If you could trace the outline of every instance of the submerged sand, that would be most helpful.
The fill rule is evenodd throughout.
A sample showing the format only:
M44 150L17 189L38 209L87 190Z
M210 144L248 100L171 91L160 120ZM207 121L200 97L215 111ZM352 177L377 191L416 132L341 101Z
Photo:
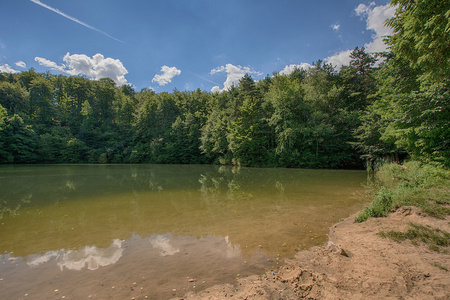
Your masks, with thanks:
M260 276L252 276L240 279L234 285L228 284L217 285L196 293L190 292L185 297L176 299L323 299L450 299L450 254L430 250L426 244L413 245L408 239L400 243L378 236L379 231L406 231L410 222L423 225L428 225L450 232L450 218L439 220L427 216L415 207L403 207L384 218L374 218L362 223L354 223L354 215L330 228L329 240L324 246L311 248L297 253L294 259L287 260L282 268L269 271Z

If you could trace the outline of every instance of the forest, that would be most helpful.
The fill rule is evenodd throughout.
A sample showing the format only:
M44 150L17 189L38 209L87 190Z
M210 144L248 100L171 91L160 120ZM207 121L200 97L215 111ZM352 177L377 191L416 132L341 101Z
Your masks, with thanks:
M237 85L226 91L213 93L199 90L156 93L150 89L135 90L131 85L118 86L110 79L91 80L87 78L36 72L32 69L18 74L0 73L0 164L42 163L147 163L170 164L223 164L264 167L325 168L366 168L385 161L400 162L407 158L450 167L450 11L448 1L417 1L396 0L391 3L398 6L395 16L387 21L387 25L393 28L394 34L385 38L390 50L384 53L367 53L363 47L356 47L351 54L351 62L338 70L331 65L319 60L308 70L298 69L287 75L275 73L257 81L246 74Z

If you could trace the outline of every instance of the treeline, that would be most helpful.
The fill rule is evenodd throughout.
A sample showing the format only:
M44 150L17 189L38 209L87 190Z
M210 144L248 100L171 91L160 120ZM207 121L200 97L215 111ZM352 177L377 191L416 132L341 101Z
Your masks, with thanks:
M319 62L308 71L298 69L290 75L275 75L256 82L248 75L242 78L237 86L221 93L209 93L198 90L191 92L156 93L145 89L137 92L130 86L116 87L112 80L106 79L95 81L84 78L37 73L32 70L18 74L4 74L0 77L1 131L0 157L2 163L59 163L64 162L117 163L216 163L255 166L273 166L330 168L357 167L361 165L360 154L349 142L357 142L352 133L360 124L360 116L368 103L367 97L375 91L373 76L375 60L362 49L356 49L352 65L337 72L329 65Z
M0 74L0 163L170 163L193 164L214 163L250 166L270 166L320 168L359 168L380 160L399 161L407 157L450 166L450 144L449 40L445 32L446 10L438 5L422 7L429 14L414 15L416 4L403 1L393 1L406 3L397 10L397 14L388 24L394 28L395 34L387 40L392 51L375 56L358 47L351 53L351 63L338 71L320 60L309 70L298 69L288 75L274 74L256 82L246 74L235 87L221 93L211 93L198 90L157 93L146 88L138 92L128 85L117 87L111 79L90 80L86 78L38 73L32 70L18 74ZM419 26L429 26L430 20L439 24L429 36L424 36ZM416 27L404 26L412 20L417 23ZM416 43L418 37L423 39L422 43Z

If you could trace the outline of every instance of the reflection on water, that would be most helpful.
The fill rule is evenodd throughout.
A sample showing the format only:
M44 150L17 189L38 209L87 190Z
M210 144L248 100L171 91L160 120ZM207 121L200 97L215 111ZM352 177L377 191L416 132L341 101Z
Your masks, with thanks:
M2 266L2 288L0 292L0 299L19 299L26 294L31 299L50 299L54 297L56 289L62 297L77 299L90 298L94 293L98 299L128 299L137 295L157 299L167 299L175 296L181 296L197 287L205 288L220 282L233 282L236 277L262 273L274 264L265 253L259 251L244 259L239 245L234 245L225 237L206 236L200 238L176 236L169 234L157 234L144 238L134 234L126 241L115 240L108 248L87 247L77 250L66 250L50 251L40 255L31 255L27 257L13 257L9 254L1 256Z
M0 166L0 248L1 258L0 271L6 279L1 284L9 288L0 290L0 299L9 296L14 299L25 288L43 293L36 285L46 283L23 279L31 272L48 275L39 277L54 282L57 277L61 285L70 288L76 274L82 274L78 280L100 282L104 273L113 286L118 285L113 281L124 281L124 274L145 277L147 287L153 286L153 296L159 298L169 297L179 283L187 289L186 280L179 276L204 278L205 285L221 282L232 282L238 275L256 273L277 266L275 262L291 256L299 249L324 243L330 225L362 208L366 201L362 185L366 178L364 172L350 171L234 168L213 166L145 165L61 165L57 166ZM117 298L116 293L107 297Z
M181 249L177 249L172 246L168 237L163 235L155 235L154 237L150 238L150 242L153 247L153 248L161 250L160 251L160 255L162 256L173 255L181 251L179 250Z
M122 241L115 239L111 245L107 248L98 248L95 246L87 246L80 250L70 250L50 251L29 261L27 264L34 267L38 266L43 263L46 263L54 259L62 271L65 268L69 270L80 270L84 268L91 270L97 270L98 268L116 263L122 255L124 249L122 247Z

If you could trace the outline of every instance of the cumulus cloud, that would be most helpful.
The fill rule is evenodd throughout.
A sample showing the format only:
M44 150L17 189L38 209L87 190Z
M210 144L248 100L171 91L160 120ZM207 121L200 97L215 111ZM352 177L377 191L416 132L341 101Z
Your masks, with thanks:
M102 54L98 53L92 57L82 54L73 54L67 53L63 58L64 64L58 65L57 63L41 57L35 57L35 59L40 65L74 76L83 75L96 80L107 77L112 79L119 86L127 84L125 76L128 72L119 59L105 58Z
M338 53L325 59L326 63L329 63L338 68L338 69L344 65L349 65L350 61L351 60L350 55L353 50L346 50Z
M309 63L303 63L299 64L294 64L286 65L284 69L281 72L280 70L280 75L288 75L295 71L297 69L302 69L307 70L312 67Z
M156 82L160 85L158 86L163 86L171 82L174 77L179 75L181 74L181 70L180 70L175 67L169 67L165 65L161 67L161 70L162 74L156 74L152 80L152 82Z
M15 63L15 65L21 68L26 68L26 63L22 61L19 61Z
M372 5L368 6L361 4L365 7L361 10L356 9L355 11L358 15L367 17L366 24L366 29L371 30L375 33L372 35L373 41L365 45L367 52L378 52L385 51L387 48L383 41L384 38L393 34L392 28L388 27L384 25L386 19L391 18L394 16L396 8L392 7L388 4L383 6L374 6L374 2L370 4ZM362 5L360 4L358 7Z
M239 81L245 74L250 74L248 75L254 74L260 76L264 73L258 72L253 70L248 67L243 67L239 65L236 66L232 64L226 64L225 66L221 66L214 69L210 71L210 74L213 75L217 73L222 73L224 72L228 75L224 83L224 87L222 89L218 86L214 86L211 90L213 92L221 92L225 90L229 90L233 85L237 85Z
M5 64L0 66L0 73L18 73L21 72L12 68L7 64Z
M368 6L362 3L358 5L355 9L355 13L359 16L360 16L369 12L371 8L372 7L376 5L376 4L373 0Z
M340 25L338 24L334 24L330 26L333 30L338 31L339 31L340 27Z
M372 37L372 41L364 45L366 51L370 53L387 51L387 47L383 41L386 36L392 35L392 29L384 25L385 20L394 16L396 7L392 7L388 4L380 6L376 6L375 2L371 2L369 5L359 4L355 9L356 15L366 20L366 29L373 31ZM326 63L330 63L339 68L343 65L348 65L350 61L350 57L349 56L352 50L346 50L338 53L325 59Z
M49 68L63 72L65 72L65 66L63 65L59 65L56 63L47 59L39 57L35 57L35 61L38 62L39 65Z

